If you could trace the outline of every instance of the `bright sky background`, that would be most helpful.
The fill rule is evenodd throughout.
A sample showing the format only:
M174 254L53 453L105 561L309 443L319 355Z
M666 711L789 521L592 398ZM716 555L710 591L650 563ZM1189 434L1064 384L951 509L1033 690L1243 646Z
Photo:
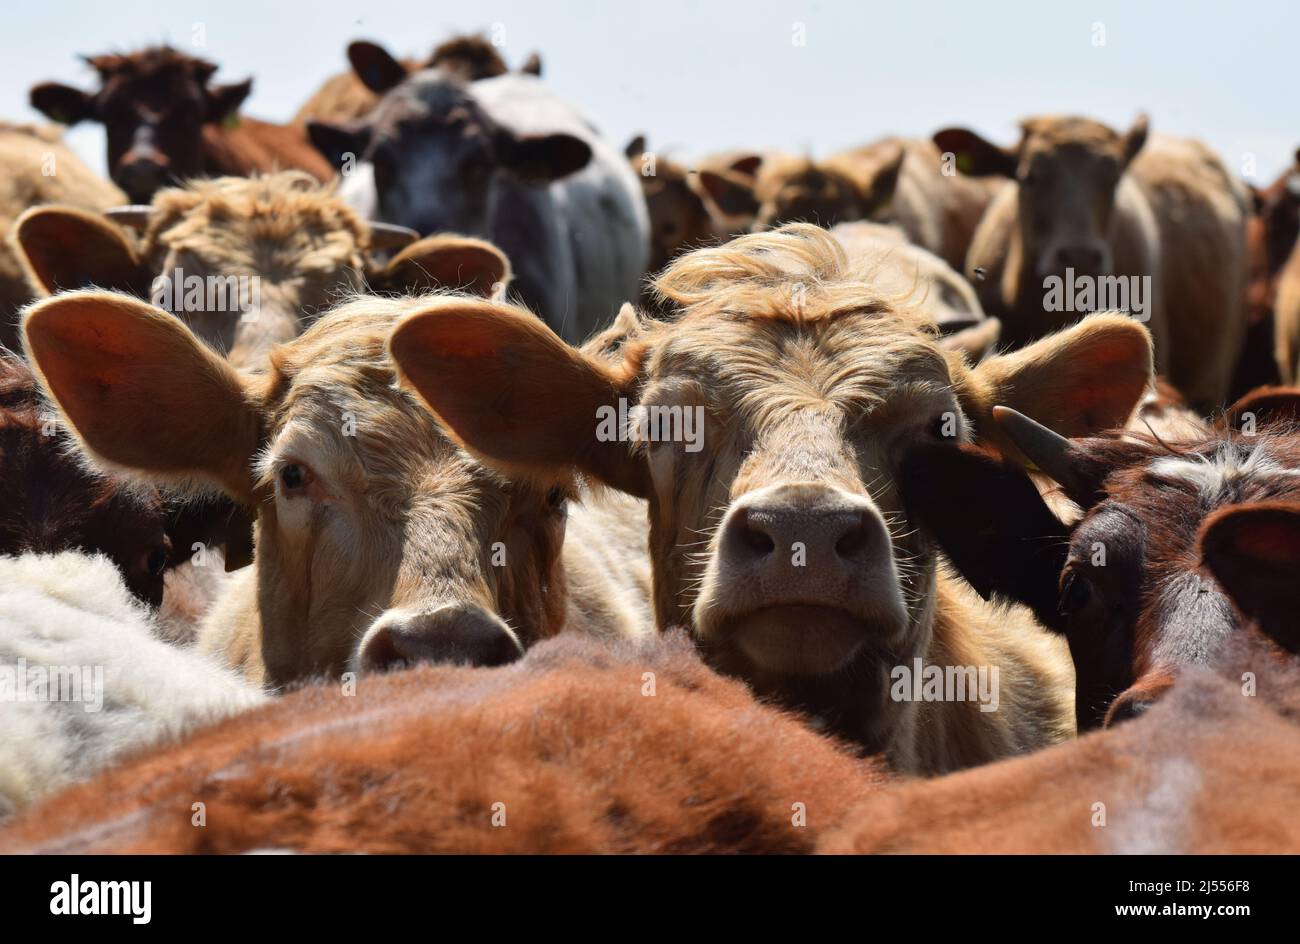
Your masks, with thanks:
M496 29L512 67L535 49L543 55L545 77L620 145L637 132L646 131L652 148L692 156L730 148L777 148L822 154L889 134L925 135L944 125L963 123L1004 144L1014 141L1017 117L1046 112L1081 112L1123 128L1144 108L1156 130L1200 136L1217 149L1232 169L1249 177L1249 155L1256 155L1255 181L1272 181L1300 144L1294 73L1300 4L1140 0L1109 2L898 0L887 3L840 0L665 0L579 3L562 0L459 0L455 4L388 0L220 0L115 0L111 3L50 4L21 0L6 7L0 48L6 78L0 87L0 119L35 120L26 92L36 81L57 80L90 88L93 75L76 54L130 49L165 40L189 49L199 23L207 43L194 51L220 64L219 82L255 77L246 113L269 120L287 120L326 76L347 67L343 49L351 38L378 39L397 55L424 55L450 33ZM87 125L73 130L69 141L94 166L103 170L103 131ZM801 23L807 45L792 42ZM1093 45L1102 28L1106 44Z

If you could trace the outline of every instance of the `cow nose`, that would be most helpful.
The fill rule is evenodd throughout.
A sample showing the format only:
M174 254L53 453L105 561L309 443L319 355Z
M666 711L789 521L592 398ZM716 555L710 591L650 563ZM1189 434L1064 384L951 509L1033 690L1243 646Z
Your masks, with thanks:
M149 202L156 191L167 182L169 171L165 163L161 160L146 156L134 157L129 156L118 166L117 183L127 192L131 199L140 202Z
M883 521L871 501L824 485L796 484L761 490L737 500L725 521L719 543L720 564L729 575L779 579L786 576L850 574L873 567L889 549L889 536Z
M1101 273L1106 261L1104 252L1100 246L1082 245L1062 246L1056 250L1053 261L1055 270L1061 272L1068 268L1080 274L1096 275Z
M476 606L457 604L449 604L433 611L410 614L390 614L382 618L363 640L359 662L364 671L385 671L422 662L453 664L484 667L502 665L518 659L522 654L522 647L506 624L496 616Z

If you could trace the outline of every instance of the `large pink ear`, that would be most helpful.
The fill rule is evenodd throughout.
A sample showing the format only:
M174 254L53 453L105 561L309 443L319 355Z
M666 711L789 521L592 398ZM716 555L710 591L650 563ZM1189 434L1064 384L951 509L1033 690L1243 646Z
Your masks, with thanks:
M1300 557L1300 502L1267 502L1232 506L1218 510L1207 519L1200 532L1199 541L1202 562L1244 616L1256 622L1260 629L1289 651L1300 653Z
M390 351L405 382L414 388L465 447L513 475L547 478L577 470L616 488L643 497L649 493L649 473L643 458L632 454L628 443L602 433L611 427L601 417L618 414L620 399L630 400L634 378L626 371L568 346L532 313L504 304L445 296L400 321L390 339Z
M83 444L94 454L111 465L154 482L218 485L239 502L251 500L250 464L260 444L260 413L234 370L194 336L178 318L138 299L105 291L68 292L33 305L25 314L23 330L25 349L43 385Z
M149 295L150 276L121 229L99 214L72 207L42 206L27 210L17 221L13 237L29 280L38 292L49 294L62 290L91 287L119 289L141 296Z

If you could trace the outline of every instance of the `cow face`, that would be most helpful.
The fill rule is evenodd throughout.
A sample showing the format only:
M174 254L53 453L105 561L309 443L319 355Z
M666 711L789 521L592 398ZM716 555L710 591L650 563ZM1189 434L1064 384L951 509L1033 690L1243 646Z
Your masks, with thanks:
M442 237L412 243L381 264L369 250L393 233L364 224L332 191L302 172L290 171L259 178L221 178L159 192L150 208L130 209L124 220L144 231L136 244L111 220L92 213L57 207L34 208L16 226L17 243L33 282L46 293L91 285L121 289L174 312L211 348L226 355L234 367L259 366L274 346L291 340L341 297L364 289L397 292L466 287L485 295L509 281L509 263L494 247L473 239ZM415 233L395 234L409 244Z
M416 307L457 302L455 296L434 301L363 299L344 306L274 353L263 373L240 376L172 316L135 299L103 292L73 292L38 304L26 315L26 344L48 390L85 445L99 458L145 479L218 488L257 515L254 578L266 678L277 685L316 673L336 674L347 667L371 670L422 660L496 664L515 658L526 643L558 628L564 589L557 562L563 535L567 480L511 481L485 468L451 443L415 398L399 389L383 346L396 319Z
M933 138L940 151L955 153L959 171L976 175L1001 174L1012 178L1017 184L1018 232L1027 274L1040 281L1050 276L1064 276L1069 268L1079 277L1099 277L1110 273L1112 264L1108 236L1118 186L1127 167L1144 145L1149 128L1143 115L1124 135L1088 119L1046 117L1023 121L1021 143L1014 149L1001 149L964 128L939 131Z
M34 375L21 359L0 353L0 482L4 483L5 500L0 507L0 554L53 553L73 548L107 555L122 573L130 592L156 608L161 602L171 547L165 532L164 506L154 488L134 486L118 476L99 475L87 468L69 448L68 436L42 399Z
M851 173L845 168L816 163L808 158L766 159L757 171L753 194L759 203L752 229L757 232L789 222L802 221L815 223L827 228L840 223L867 219L891 199L896 185L904 156L901 146L887 149L869 159L865 155Z
M947 355L923 321L877 298L828 233L798 224L684 256L660 278L658 289L679 308L674 319L640 325L628 309L609 335L576 353L525 314L496 305L474 317L431 315L398 327L393 354L403 368L402 333L420 331L424 349L439 352L419 389L431 406L469 447L507 470L572 468L650 500L656 615L660 626L688 625L718 665L763 689L782 693L848 671L869 682L927 645L935 606L936 556L914 533L898 495L898 464L910 444L965 439L984 426L993 390L1040 403L1076 428L1127 415L1150 377L1150 342L1143 329L1120 317L1090 319L1071 331L972 373L960 356ZM634 415L626 430L611 422L614 415Z
M497 125L478 103L470 87L439 69L419 72L391 89L363 121L348 127L316 122L308 124L312 142L336 166L342 167L349 158L372 163L381 219L426 233L452 232L489 236L495 196L508 178L513 184L543 186L582 169L592 157L589 145L568 134L522 135Z
M658 272L683 252L715 241L715 231L711 215L690 174L684 167L662 156L646 153L644 138L636 137L625 150L631 165L641 182L650 221L650 258L647 271Z
M102 55L86 59L99 73L100 87L94 94L51 82L36 86L30 92L31 105L54 120L72 125L82 120L98 121L106 127L108 151L107 162L111 178L137 203L147 203L161 186L203 173L202 138L204 124L219 124L233 117L251 90L251 80L231 85L215 86L208 84L217 66L164 46L126 55Z
M1259 427L1246 434L1228 428L1208 440L1173 447L1116 433L1102 438L1067 440L1015 413L1002 413L1001 420L1023 452L1085 510L1082 518L1068 527L1051 512L1022 470L968 447L915 449L905 461L905 503L918 523L934 536L959 570L985 596L996 594L1030 605L1043 623L1066 635L1076 670L1076 713L1081 731L1140 714L1173 684L1179 670L1187 665L1212 663L1227 637L1244 626L1222 586L1202 569L1197 532L1218 510L1300 500L1300 446L1288 424L1265 422L1266 406L1234 407L1234 416L1258 413ZM1260 582L1268 580L1269 570L1258 571Z
M1247 244L1250 261L1249 312L1253 323L1272 315L1277 299L1279 277L1300 237L1300 153L1295 162L1277 181L1264 190L1254 191L1255 212L1247 221Z

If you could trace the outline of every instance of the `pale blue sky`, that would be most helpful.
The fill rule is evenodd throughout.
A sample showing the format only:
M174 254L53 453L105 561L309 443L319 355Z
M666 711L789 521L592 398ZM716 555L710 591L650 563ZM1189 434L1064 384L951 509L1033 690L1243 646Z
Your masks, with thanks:
M286 120L328 74L345 67L344 47L353 37L380 40L396 53L423 55L450 32L491 29L496 23L512 66L533 49L542 52L546 78L619 143L644 130L655 149L672 148L687 156L723 149L777 147L821 154L891 133L926 134L947 124L964 123L1003 143L1014 140L1016 117L1045 112L1079 111L1125 127L1140 108L1149 111L1154 129L1203 137L1241 174L1248 154L1257 155L1256 179L1272 180L1300 143L1294 74L1300 7L1295 3L1107 2L903 0L886 4L837 0L656 0L652 2L548 2L544 0L462 0L449 4L372 1L116 0L101 4L12 3L0 41L6 79L0 90L0 119L33 120L26 98L29 85L49 78L89 87L92 73L75 56L165 41L189 48L197 23L206 31L206 47L195 50L220 64L219 80L256 79L246 113L270 120ZM72 132L72 146L102 169L102 132L87 126ZM1104 26L1105 46L1094 46L1094 23ZM802 24L807 45L794 45L796 24Z

